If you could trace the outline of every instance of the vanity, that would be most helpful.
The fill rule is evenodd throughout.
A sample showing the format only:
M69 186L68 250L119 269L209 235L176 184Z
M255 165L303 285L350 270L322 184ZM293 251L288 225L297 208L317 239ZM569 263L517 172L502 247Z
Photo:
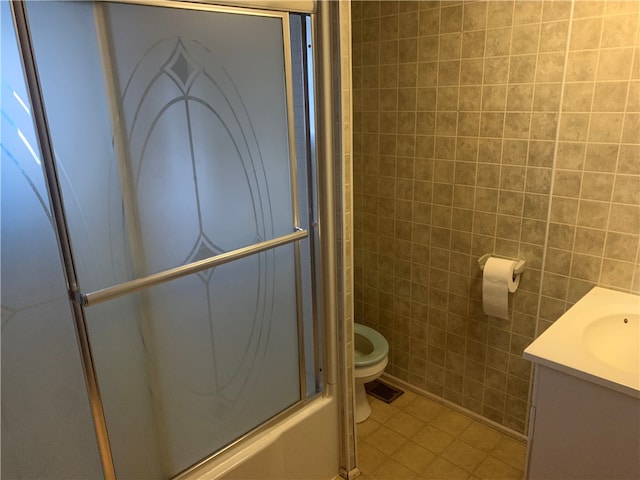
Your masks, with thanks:
M534 387L530 415L529 438L526 471L526 478L534 480L568 479L640 479L640 296L597 287L589 292L531 344L524 352L524 357L535 364Z

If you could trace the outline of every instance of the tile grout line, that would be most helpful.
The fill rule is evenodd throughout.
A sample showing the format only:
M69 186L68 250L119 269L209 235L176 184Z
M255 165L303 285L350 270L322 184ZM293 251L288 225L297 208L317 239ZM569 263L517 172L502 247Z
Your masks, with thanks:
M360 438L365 444L384 455L385 459L390 459L418 475L427 474L429 470L439 459L455 466L471 478L480 478L475 474L482 475L480 469L489 458L502 463L518 478L522 475L524 466L522 459L512 462L505 459L503 454L495 455L503 441L521 443L524 456L524 444L506 435L456 411L429 399L417 393L409 392L413 398L404 405L400 407L387 406L382 402L372 399L373 413L389 408L392 412L384 419L371 419L380 425L366 436ZM410 443L422 448L434 456L422 467L422 471L416 471L413 467L394 457L404 447ZM424 446L413 440L427 425L452 438L439 453ZM481 449L476 447L467 439L462 437L474 426L478 426L494 432L497 438L489 449ZM382 427L395 433L403 439L402 443L387 454L379 449L374 443L369 440ZM445 455L457 441L478 451L480 454L472 467L466 465L463 467L451 454ZM397 417L401 412L424 424L418 432L406 435L388 425L390 421ZM405 410L419 398L431 402L441 410L429 420L419 418ZM443 430L435 421L446 414L460 415L468 422L464 427L458 428L458 432ZM365 471L366 479L370 475L376 476L375 472L384 466L384 461L370 472ZM513 464L523 465L519 469Z

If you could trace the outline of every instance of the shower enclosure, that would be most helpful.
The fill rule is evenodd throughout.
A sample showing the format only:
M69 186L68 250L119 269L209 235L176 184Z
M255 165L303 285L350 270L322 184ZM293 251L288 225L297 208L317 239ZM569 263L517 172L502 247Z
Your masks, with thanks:
M221 451L281 413L296 408L323 391L314 129L312 16L305 14L180 2L33 2L2 3L2 474L5 478L165 478L175 476Z

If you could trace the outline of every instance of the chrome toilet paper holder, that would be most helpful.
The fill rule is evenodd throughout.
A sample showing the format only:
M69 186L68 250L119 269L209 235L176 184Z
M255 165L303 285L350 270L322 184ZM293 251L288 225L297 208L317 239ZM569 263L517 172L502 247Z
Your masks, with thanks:
M514 275L518 275L523 273L526 265L526 261L522 259L507 257L499 255L493 254L484 254L477 260L478 266L482 272L486 263L489 258L492 257L510 260L517 262L514 268Z

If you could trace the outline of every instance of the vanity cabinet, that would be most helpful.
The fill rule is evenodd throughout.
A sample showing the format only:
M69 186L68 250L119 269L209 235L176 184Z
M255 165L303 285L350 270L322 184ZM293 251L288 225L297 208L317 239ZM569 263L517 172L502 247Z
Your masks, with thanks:
M526 478L534 480L607 479L640 479L640 399L564 372L536 363L533 395L530 420Z
M534 480L639 480L640 474L640 296L595 286L528 346L523 353L524 358L532 361L535 366L534 388L530 418L526 478Z

